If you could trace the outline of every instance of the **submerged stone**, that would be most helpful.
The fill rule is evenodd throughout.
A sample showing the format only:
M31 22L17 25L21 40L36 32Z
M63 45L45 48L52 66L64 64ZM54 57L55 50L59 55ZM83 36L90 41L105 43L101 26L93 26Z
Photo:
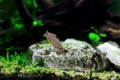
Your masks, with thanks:
M116 44L118 43L112 42L105 42L105 43L98 46L97 47L97 48L109 61L114 64L116 68L120 69L120 50L119 45Z
M37 65L38 61L41 60L39 61L43 60L44 62L44 67L53 68L65 69L70 70L85 71L85 72L94 71L99 71L104 70L107 66L107 62L106 58L102 55L95 49L89 44L83 41L81 41L73 39L68 39L63 42L61 42L62 45L65 51L66 52L63 52L59 53L56 48L53 47L52 44L47 43L45 44L39 44L41 43L34 44L29 47L29 51L33 52L32 53L32 61L34 65Z

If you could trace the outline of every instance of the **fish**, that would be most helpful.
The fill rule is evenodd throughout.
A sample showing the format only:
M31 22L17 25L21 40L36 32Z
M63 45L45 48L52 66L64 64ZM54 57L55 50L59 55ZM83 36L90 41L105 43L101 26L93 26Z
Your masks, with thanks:
M60 42L59 38L56 38L58 37L54 34L47 31L46 32L43 36L47 38L48 42L50 43L57 49L59 53L64 52L64 49L61 43Z

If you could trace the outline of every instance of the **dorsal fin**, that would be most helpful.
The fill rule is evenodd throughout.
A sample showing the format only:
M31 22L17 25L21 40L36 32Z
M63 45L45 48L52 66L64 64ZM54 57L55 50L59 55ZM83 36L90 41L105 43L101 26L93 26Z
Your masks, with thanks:
M43 36L51 35L56 37L56 35L47 31L46 32Z

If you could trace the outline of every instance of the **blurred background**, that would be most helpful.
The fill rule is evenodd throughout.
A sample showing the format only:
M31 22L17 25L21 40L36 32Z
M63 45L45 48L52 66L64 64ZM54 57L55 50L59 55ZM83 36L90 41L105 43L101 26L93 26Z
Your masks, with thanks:
M110 7L109 7L111 11L112 12L120 14L120 7L119 3L120 5L120 0L111 0Z
M55 34L59 37L60 40L64 40L68 38L75 38L80 40L84 40L90 43L96 43L98 44L104 42L104 41L113 40L119 43L120 37L120 30L119 26L120 22L120 0L91 0L93 1L85 0L0 0L0 55L2 55L7 52L6 51L7 49L11 49L11 52L15 52L15 51L19 52L26 51L30 45L34 43L39 42L45 39L43 35L47 30Z

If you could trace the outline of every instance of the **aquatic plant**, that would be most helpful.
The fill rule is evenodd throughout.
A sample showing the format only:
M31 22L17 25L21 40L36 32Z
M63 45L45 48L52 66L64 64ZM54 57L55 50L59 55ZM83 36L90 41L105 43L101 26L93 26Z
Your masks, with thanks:
M40 20L34 20L33 23L33 27L38 26L43 26L44 25L42 21Z
M26 59L18 54L17 53L16 51L15 54L9 55L9 52L7 52L6 59L4 56L0 56L0 62L2 62L4 64L1 66L6 67L11 67L9 66L13 64L17 66L23 65L22 66L28 65L28 63Z
M90 41L94 43L99 44L103 43L102 38L106 37L107 35L104 33L102 33L97 29L93 26L91 26L91 28L93 31L88 34L88 37Z
M28 63L28 58L25 58L25 55L30 53L24 52L19 54L18 52L14 52L14 54L9 55L11 54L9 54L11 49L14 49L11 47L6 49L7 52L6 56L0 56L0 73L8 76L9 75L16 74L22 67L27 66L29 65L30 67L29 63L30 61ZM29 57L28 54L27 56ZM23 55L24 53L24 57Z

